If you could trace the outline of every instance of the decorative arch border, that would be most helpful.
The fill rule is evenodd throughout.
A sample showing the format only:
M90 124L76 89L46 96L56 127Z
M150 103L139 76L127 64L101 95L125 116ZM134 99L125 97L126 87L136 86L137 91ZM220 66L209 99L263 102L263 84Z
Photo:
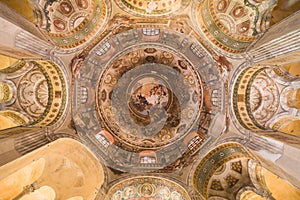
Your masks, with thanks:
M197 166L193 174L193 184L197 191L206 198L208 198L208 192L207 194L209 180L217 169L225 163L236 158L247 158L252 159L252 157L247 150L238 143L232 142L228 143L222 144L216 147L207 154L200 162Z

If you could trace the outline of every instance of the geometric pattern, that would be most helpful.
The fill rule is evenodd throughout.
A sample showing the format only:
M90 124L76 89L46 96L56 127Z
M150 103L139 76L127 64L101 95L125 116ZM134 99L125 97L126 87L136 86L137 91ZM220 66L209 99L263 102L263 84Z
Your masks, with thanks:
M231 165L231 169L241 174L242 174L242 164L240 160L236 162L232 162Z
M211 185L211 187L210 188L214 190L221 191L225 190L224 189L222 186L221 182L219 181L221 180L213 179Z
M230 189L231 188L239 181L239 179L232 177L234 176L228 175L225 179L225 180L227 183Z

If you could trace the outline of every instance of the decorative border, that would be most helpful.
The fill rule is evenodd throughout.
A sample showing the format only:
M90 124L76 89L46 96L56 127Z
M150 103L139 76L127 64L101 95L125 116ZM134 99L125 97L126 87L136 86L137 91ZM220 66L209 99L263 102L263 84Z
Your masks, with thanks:
M49 93L48 102L48 103L44 112L39 118L30 125L40 126L38 125L47 126L52 125L56 123L60 118L63 114L65 109L67 99L67 95L66 82L63 74L60 69L57 65L50 61L44 61L40 60L42 61L31 61L31 64L32 63L38 67L42 72L47 80ZM61 85L61 92L61 97L55 97L55 92L53 86L53 84L57 84L57 83ZM50 71L55 73L51 75L49 75L51 74L47 71L52 69L50 68L55 68L55 72L54 70ZM53 77L56 75L59 77L59 82Z
M234 113L239 123L245 128L249 130L265 130L265 127L264 127L257 122L251 112L250 103L250 91L252 84L255 79L259 74L261 72L267 68L265 67L249 67L245 69L238 75L238 77L235 81L233 93L232 97L232 101ZM252 125L248 125L244 122L243 118L250 119L248 123L252 122ZM243 102L238 102L238 96L240 95L244 96ZM241 95L238 91L241 90L244 92ZM241 115L242 111L246 115L243 117ZM249 76L248 80L243 76ZM246 109L246 112L244 112L244 109ZM241 107L243 107L243 111L242 109ZM240 88L243 87L244 89ZM246 87L244 86L247 85Z
M13 73L23 68L26 64L26 62L22 60L19 60L15 62L15 63L8 67L0 70L0 73L9 74Z
M23 119L26 117L21 115L23 114L19 113L18 113L12 110L7 110L5 111L0 111L0 115L6 117L10 119L16 124L17 124L17 126L25 124L27 124L29 120Z

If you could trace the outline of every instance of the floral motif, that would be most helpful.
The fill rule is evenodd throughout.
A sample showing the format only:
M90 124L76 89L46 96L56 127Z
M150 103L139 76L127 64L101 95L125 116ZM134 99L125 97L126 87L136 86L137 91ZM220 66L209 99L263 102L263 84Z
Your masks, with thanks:
M36 119L37 118L44 113L45 110L48 102L48 95L49 97L48 89L48 85L45 76L39 68L35 66L33 69L25 74L20 81L18 87L18 98L20 105L27 114Z

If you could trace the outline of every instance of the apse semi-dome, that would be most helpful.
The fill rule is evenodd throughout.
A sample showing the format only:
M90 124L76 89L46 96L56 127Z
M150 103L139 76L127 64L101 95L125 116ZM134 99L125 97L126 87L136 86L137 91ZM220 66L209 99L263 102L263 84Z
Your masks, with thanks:
M124 10L134 15L143 16L162 16L172 14L181 10L187 6L190 2L190 0L155 0L157 1L149 0L116 0L117 5L123 10Z
M249 45L256 39L259 34L263 32L268 28L270 19L271 13L277 2L276 0L264 1L248 0L250 1L234 0L206 0L199 2L195 9L195 15L197 26L215 46L225 51L232 53L243 53Z
M65 49L74 48L83 44L95 37L98 33L102 31L108 19L109 15L109 11L108 7L109 1L101 0L79 0L69 1L71 0L52 1L42 0L39 4L44 14L43 24L41 27L46 34L52 41L56 46L60 47Z
M142 176L138 176L133 178L129 178L118 182L110 188L104 200L108 200L129 199L158 199L171 200L175 199L180 200L189 200L191 199L186 189L178 183L174 181L162 177Z
M155 28L135 28L105 39L92 48L85 60L79 69L75 67L74 72L76 72L74 104L74 119L77 130L83 140L99 158L103 162L114 168L122 171L141 170L171 170L170 164L178 167L175 161L189 155L203 147L212 138L208 132L210 124L214 117L214 113L220 112L221 107L214 103L222 96L218 74L214 61L206 50L192 38L186 38L174 31ZM213 103L210 95L216 95ZM181 46L181 51L175 51ZM182 41L186 41L184 47Z

